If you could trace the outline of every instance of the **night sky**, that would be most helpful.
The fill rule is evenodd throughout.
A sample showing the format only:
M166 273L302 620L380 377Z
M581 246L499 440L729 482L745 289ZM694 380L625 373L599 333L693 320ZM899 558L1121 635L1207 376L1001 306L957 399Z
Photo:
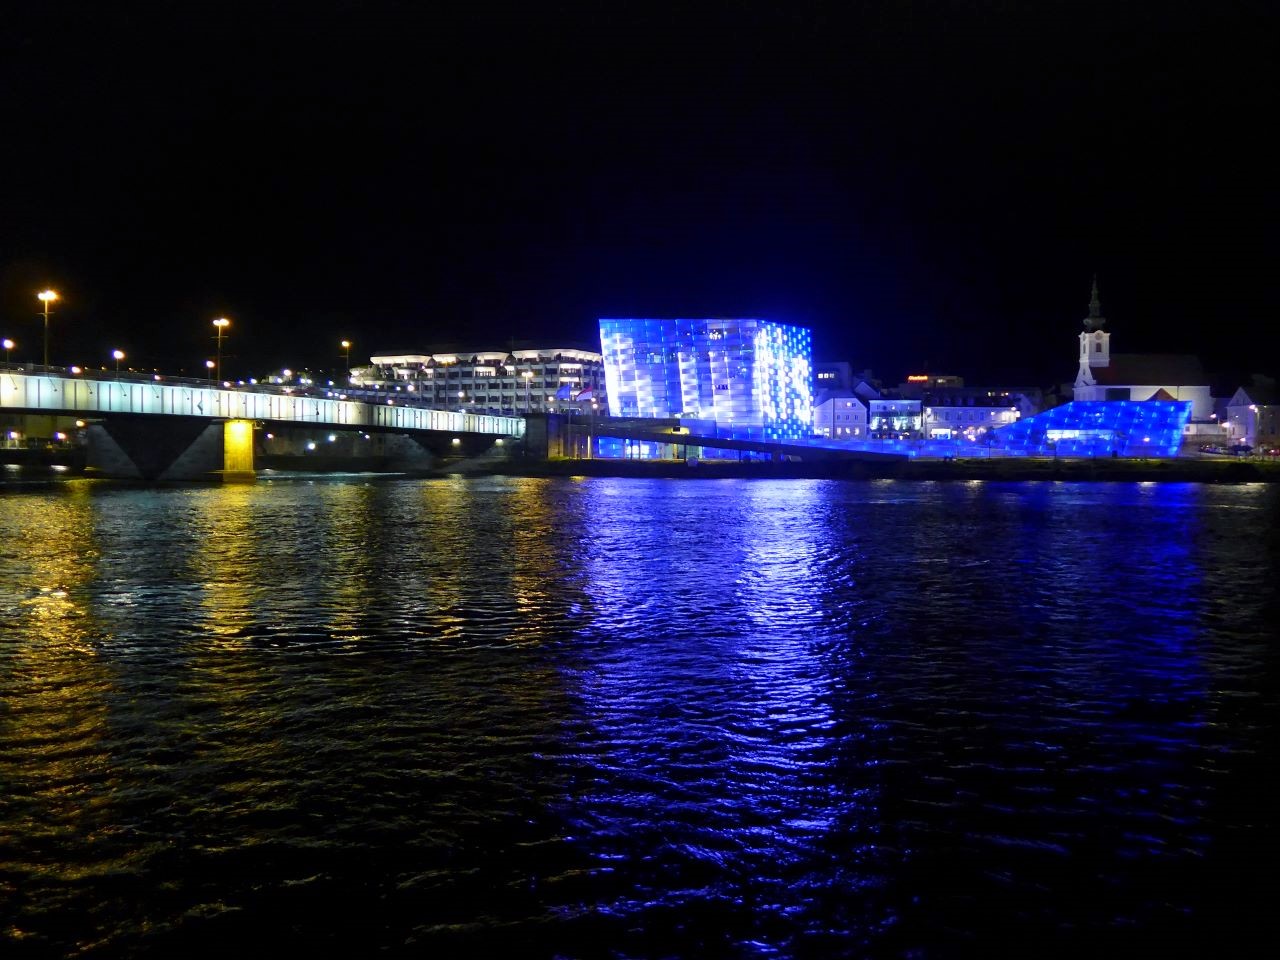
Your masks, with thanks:
M1075 342L1096 271L1115 351L1198 352L1225 389L1238 374L1280 368L1276 119L1280 114L1274 3L962 2L710 4L554 3L64 4L20 1L0 27L0 334L21 342L14 359L39 359L38 289L51 284L65 295L54 317L54 362L101 363L118 346L137 364L197 370L212 353L212 317L232 318L226 372L244 376L282 365L339 365L339 339L354 339L353 357L452 342L492 348L519 341L594 344L598 316L759 316L813 327L818 359L847 359L895 383L908 372L958 373L974 383L1047 385L1073 378Z

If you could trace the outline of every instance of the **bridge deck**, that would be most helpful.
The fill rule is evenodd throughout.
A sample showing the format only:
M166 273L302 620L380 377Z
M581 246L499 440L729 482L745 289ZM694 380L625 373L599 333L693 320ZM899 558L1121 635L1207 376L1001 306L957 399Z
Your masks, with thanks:
M436 431L514 437L525 435L525 418L445 411L390 403L383 405L321 397L256 391L244 388L228 389L125 379L101 379L6 372L0 374L0 409L11 412L59 414L85 416L111 414L198 417L270 421L290 424L398 431Z

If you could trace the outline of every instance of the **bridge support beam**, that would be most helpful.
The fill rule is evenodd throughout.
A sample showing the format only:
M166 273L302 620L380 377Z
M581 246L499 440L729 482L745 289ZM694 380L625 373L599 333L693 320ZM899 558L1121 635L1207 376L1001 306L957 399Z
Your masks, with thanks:
M253 478L253 422L246 419L215 423L203 418L167 417L122 417L91 424L87 430L87 470L105 477L153 481L202 480L218 479L245 480Z

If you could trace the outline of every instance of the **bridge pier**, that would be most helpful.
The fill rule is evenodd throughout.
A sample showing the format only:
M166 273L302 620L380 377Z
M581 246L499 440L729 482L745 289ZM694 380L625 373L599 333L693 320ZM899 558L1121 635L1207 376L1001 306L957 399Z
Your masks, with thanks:
M87 470L101 476L152 481L204 480L221 478L230 481L252 480L255 476L253 465L253 420L214 422L201 418L169 417L165 419L120 417L90 424L87 430Z
M222 479L227 482L248 482L256 479L254 464L254 424L252 420L237 419L226 421L223 425L223 466L221 471Z

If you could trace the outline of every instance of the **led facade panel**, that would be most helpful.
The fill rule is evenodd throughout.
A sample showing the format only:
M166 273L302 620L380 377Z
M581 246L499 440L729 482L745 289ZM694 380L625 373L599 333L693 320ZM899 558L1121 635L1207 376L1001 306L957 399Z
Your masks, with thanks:
M719 429L771 439L799 439L811 436L813 376L811 333L805 328L756 319L600 319L600 333L610 414L621 417L667 418L678 417L715 421Z
M1073 401L996 429L1000 444L1011 451L1030 454L1068 456L1141 456L1176 457L1181 444L1184 428L1190 416L1192 404L1188 401L1125 401Z

